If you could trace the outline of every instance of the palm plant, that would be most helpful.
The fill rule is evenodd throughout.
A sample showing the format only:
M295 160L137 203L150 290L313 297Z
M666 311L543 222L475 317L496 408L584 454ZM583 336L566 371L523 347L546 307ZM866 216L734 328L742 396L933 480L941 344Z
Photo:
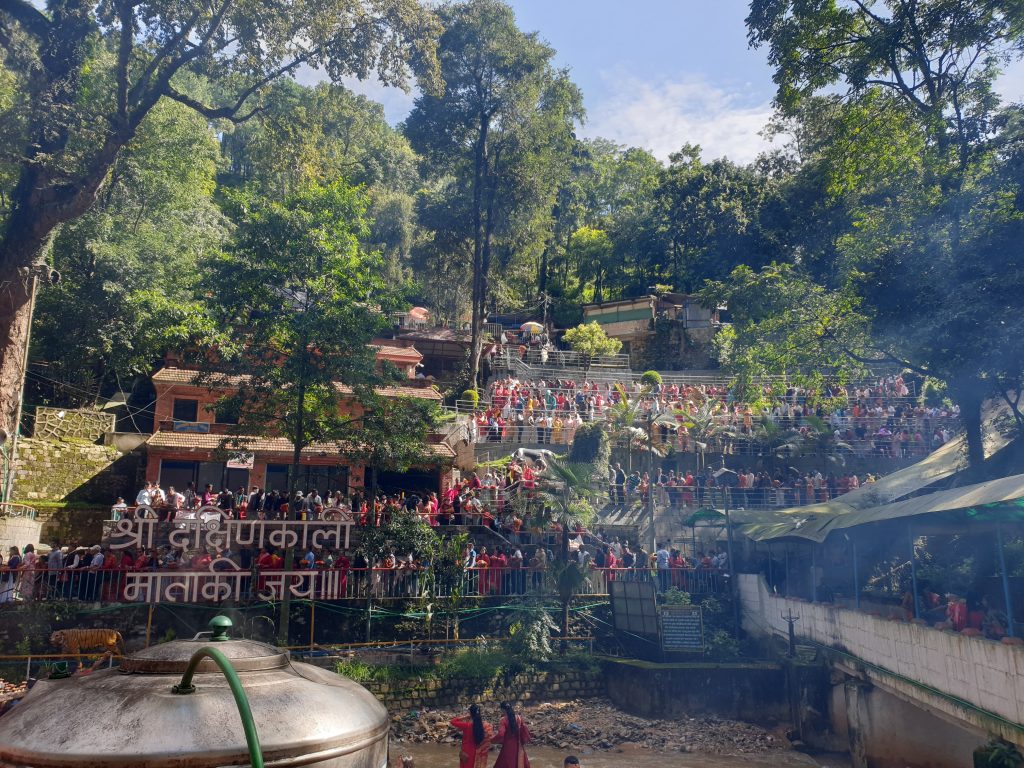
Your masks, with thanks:
M622 386L617 384L618 400L607 407L607 422L611 439L617 443L624 443L627 448L627 471L632 472L632 458L634 450L650 450L662 457L667 453L667 447L663 443L654 441L646 426L648 420L647 413L643 408L641 397L631 400Z
M755 426L750 440L765 455L780 458L797 455L801 450L803 439L799 432L784 429L775 421L763 415Z
M699 457L698 466L698 472L704 465L704 456L713 441L735 436L735 430L727 424L723 424L719 414L722 407L718 401L706 400L698 405L693 413L680 410L673 412L673 421L686 428L694 443L695 449Z
M561 630L563 639L562 646L564 652L566 638L569 631L569 611L572 599L586 581L586 575L580 565L569 561L569 548L570 530L578 526L585 527L593 520L595 512L591 501L600 497L601 492L593 488L593 479L597 468L591 464L573 464L552 459L540 479L540 498L543 504L542 514L548 524L558 524L562 529L559 561L552 569L561 602Z
M802 434L804 452L822 456L826 462L830 462L841 465L845 465L844 451L850 452L854 450L852 445L835 437L833 431L826 421L816 416L804 416L805 427ZM829 466L825 463L825 469Z

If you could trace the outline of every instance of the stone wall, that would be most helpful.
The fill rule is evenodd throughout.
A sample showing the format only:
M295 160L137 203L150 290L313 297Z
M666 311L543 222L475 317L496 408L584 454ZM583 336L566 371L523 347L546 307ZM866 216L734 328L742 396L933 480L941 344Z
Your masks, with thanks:
M44 407L36 407L33 434L34 438L55 440L75 438L98 443L106 433L114 431L116 418L114 414L82 409L81 410Z
M834 606L780 597L769 592L762 576L741 573L738 580L745 630L758 635L772 634L786 636L787 626L781 615L797 615L796 634L838 651L840 660L903 699L982 732L995 733L1024 746L1024 727L1009 725L1024 723L1024 648L903 621L896 621Z
M786 671L780 664L760 663L717 664L713 663L653 663L633 660L609 661L606 665L606 679L608 695L619 708L634 715L654 719L670 719L698 715L708 715L755 722L786 722L791 718Z
M137 454L122 454L114 448L95 444L83 439L47 440L36 438L21 438L18 443L14 474L14 488L12 498L27 502L92 502L111 505L118 496L132 496L137 477L139 460Z
M500 677L493 681L470 678L457 678L443 681L430 679L363 683L392 713L425 708L465 707L472 703L496 703L504 700L522 702L538 699L545 701L604 696L606 691L603 673L599 671L580 671L576 672L539 672L523 673L510 678Z

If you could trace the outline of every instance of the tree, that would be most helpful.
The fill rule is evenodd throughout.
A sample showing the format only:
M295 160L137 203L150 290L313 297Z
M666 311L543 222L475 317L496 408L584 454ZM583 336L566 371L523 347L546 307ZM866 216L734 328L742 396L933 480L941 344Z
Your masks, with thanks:
M540 477L541 501L543 505L543 515L547 525L557 524L562 530L559 562L552 570L561 603L562 652L564 653L569 632L569 612L572 598L586 577L580 565L569 560L569 539L571 530L589 525L595 514L591 501L601 496L593 487L593 480L598 468L589 464L572 464L553 459L547 463L544 473Z
M216 336L200 283L199 266L227 239L227 221L213 201L218 152L216 140L206 121L187 107L165 100L154 109L112 169L110 179L92 210L62 228L53 245L53 264L62 276L61 282L38 295L31 355L36 375L31 374L27 391L61 405L92 405L105 389L129 383L126 377L149 374L155 361L169 348L180 349ZM220 294L224 286L207 286Z
M365 232L365 197L342 182L326 186L310 185L280 202L240 195L235 200L239 224L230 248L210 265L210 284L232 286L215 307L227 337L207 359L204 379L217 388L235 387L235 393L224 397L219 406L233 414L238 422L226 444L240 451L256 436L286 436L293 447L287 497L294 500L303 451L312 446L337 455L366 451L365 445L372 442L374 459L387 449L380 430L362 430L374 418L375 388L387 383L388 377L377 369L374 350L368 345L396 300L384 283L379 254L365 252L358 243ZM405 459L413 423L387 425L394 451ZM287 633L287 590L281 621L282 637ZM290 568L294 552L286 552L285 567Z
M609 337L600 325L595 320L588 323L583 323L566 331L563 335L563 341L583 358L586 372L587 374L593 362L597 357L615 355L621 350L622 344L620 340Z
M310 5L268 8L240 0L221 0L213 3L93 4L70 0L50 0L42 10L27 0L5 0L0 6L0 42L8 53L7 65L18 78L19 94L5 120L5 145L16 150L14 184L3 192L7 205L0 235L0 283L7 286L0 304L0 427L13 434L35 283L32 265L43 257L58 227L79 217L93 205L120 154L161 99L177 101L210 120L243 121L259 109L259 98L268 85L304 65L324 68L334 80L350 73L365 78L373 72L385 83L405 85L411 64L428 90L438 84L434 48L438 29L433 15L413 0L324 0Z
M536 36L517 29L512 9L499 0L471 0L443 5L438 12L446 28L440 42L441 70L446 86L442 96L425 93L418 98L404 128L414 148L422 155L431 178L455 180L443 186L459 227L458 237L472 247L470 385L478 386L483 340L483 327L491 292L491 270L499 257L510 268L513 255L530 248L544 228L536 224L550 213L560 174L569 166L573 124L582 115L581 97L564 72L557 71L550 65L555 52Z
M997 0L966 4L958 0L800 3L789 0L756 0L747 19L751 44L768 46L770 62L776 67L777 102L786 114L796 114L804 100L817 91L839 83L845 86L845 107L830 124L858 141L832 143L825 153L835 190L852 196L854 229L841 239L840 285L833 307L855 300L854 336L867 325L871 337L857 347L842 343L846 355L863 364L895 363L944 381L961 408L972 471L979 472L984 458L981 431L981 408L1007 358L1018 360L1019 335L1005 334L1006 326L1015 327L1019 314L1005 303L1003 290L1019 289L1022 273L1012 259L1007 263L1003 235L1014 228L1020 205L1001 205L985 191L998 158L998 99L991 86L1002 65L1020 55L1020 8ZM828 312L818 313L819 338L831 341L846 319ZM873 120L887 138L881 142L862 127ZM998 273L1002 282L998 290L991 278Z

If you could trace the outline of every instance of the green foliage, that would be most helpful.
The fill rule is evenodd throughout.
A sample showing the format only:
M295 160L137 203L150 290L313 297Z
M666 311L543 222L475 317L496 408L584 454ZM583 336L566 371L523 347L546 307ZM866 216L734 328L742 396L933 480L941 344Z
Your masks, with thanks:
M603 328L595 320L588 323L583 323L566 331L563 335L563 341L587 360L588 364L597 357L617 354L621 350L622 344L620 340L608 337Z
M571 464L587 464L597 467L603 467L608 464L611 453L611 449L607 431L602 423L597 421L583 423L577 427L567 461Z
M658 371L650 370L643 373L640 380L642 385L646 387L653 387L662 384L662 379L661 375Z
M710 636L706 638L705 649L705 654L710 658L717 661L727 661L734 660L740 656L741 651L740 644L729 632L722 630L715 630Z
M376 369L375 354L369 343L385 322L381 311L395 307L398 300L385 281L378 254L365 252L359 241L366 231L364 195L340 181L327 186L310 185L280 202L241 193L230 198L238 224L230 248L210 262L208 276L210 284L232 286L216 302L217 320L230 331L216 359L203 358L204 382L236 384L237 392L222 399L219 406L239 416L224 447L242 451L253 436L283 434L294 444L293 464L298 464L299 450L316 442L329 444L337 455L356 455L374 465L407 465L422 455L422 442L435 410L429 404L379 396L378 388L391 382L392 376ZM288 493L295 491L293 474Z
M445 84L443 95L421 94L404 126L413 148L423 155L428 176L435 185L423 211L432 234L423 247L427 258L442 263L471 260L471 341L469 379L477 385L483 341L483 322L492 289L499 297L526 275L536 274L536 260L545 247L547 223L574 145L573 126L582 115L581 95L565 73L552 67L554 51L536 36L517 29L512 9L498 0L474 0L440 6L438 12L445 29L440 42L441 69Z
M390 509L384 524L377 526L368 526L363 529L360 541L360 550L371 561L392 551L398 556L403 556L409 553L417 553L424 555L434 552L438 544L438 538L433 529L415 511L397 507Z
M986 744L974 751L974 768L1021 768L1024 764L1024 755L1012 744L999 738L993 738Z
M479 392L475 389L467 389L462 394L462 399L471 402L473 408L475 409L479 402Z
M113 168L107 189L90 211L58 234L53 245L53 266L61 272L62 282L39 293L31 357L46 363L46 378L61 384L51 389L51 381L30 380L33 399L71 405L91 405L104 388L139 374L149 374L153 363L167 348L210 343L218 336L206 302L199 295L208 288L200 280L200 264L224 244L229 225L212 200L218 152L217 141L207 122L183 106L164 100L151 112Z
M675 587L672 587L664 592L663 599L665 605L692 605L691 595L689 593L682 591Z
M485 680L492 680L500 674L508 662L508 656L503 650L485 643L477 643L471 646L458 649L446 657L441 665L440 674L445 678L467 678Z
M509 652L524 665L531 665L549 660L554 655L550 640L551 632L558 629L558 625L552 620L547 610L542 607L535 607L522 613L519 619L510 626L509 631L510 638L508 646Z

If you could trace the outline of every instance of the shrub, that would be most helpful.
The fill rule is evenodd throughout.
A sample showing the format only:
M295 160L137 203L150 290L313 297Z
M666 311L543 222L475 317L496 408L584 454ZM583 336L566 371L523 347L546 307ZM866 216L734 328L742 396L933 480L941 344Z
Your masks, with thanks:
M461 399L466 400L471 402L474 408L476 408L479 402L479 393L474 389L466 389L462 394Z
M642 374L640 381L642 385L650 387L662 384L662 378L659 372L652 370L648 370Z

